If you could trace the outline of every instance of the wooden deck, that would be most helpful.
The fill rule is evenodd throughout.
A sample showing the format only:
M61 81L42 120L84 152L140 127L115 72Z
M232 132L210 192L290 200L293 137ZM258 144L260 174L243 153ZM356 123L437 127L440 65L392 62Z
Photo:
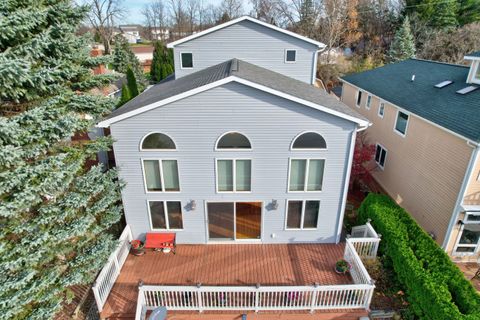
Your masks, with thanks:
M343 257L344 244L280 244L276 245L258 244L232 244L230 245L178 245L176 255L150 251L139 257L129 255L102 311L102 318L135 314L138 284L141 280L145 285L195 285L199 282L203 285L221 285L242 286L259 284L264 285L312 285L316 283L323 285L348 284L353 283L349 276L339 275L334 272L335 262Z

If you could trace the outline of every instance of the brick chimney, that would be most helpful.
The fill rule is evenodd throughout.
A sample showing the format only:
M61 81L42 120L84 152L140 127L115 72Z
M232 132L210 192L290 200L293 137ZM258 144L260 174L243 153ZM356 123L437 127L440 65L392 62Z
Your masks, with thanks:
M102 64L92 69L95 75L101 74L105 74L107 71L105 65ZM103 54L102 50L97 47L99 46L93 46L93 47L90 53L90 56L94 57L98 56L102 56Z

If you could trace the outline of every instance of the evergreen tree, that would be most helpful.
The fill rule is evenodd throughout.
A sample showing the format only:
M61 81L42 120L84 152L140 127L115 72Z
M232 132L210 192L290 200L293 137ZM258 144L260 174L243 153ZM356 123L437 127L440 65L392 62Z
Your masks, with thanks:
M113 66L114 70L121 73L126 74L129 67L133 70L138 79L142 78L143 72L139 62L135 55L132 51L128 42L123 36L119 35L115 37L115 41L113 57Z
M130 100L132 99L132 98L128 85L124 84L122 87L121 96L120 103L119 101L119 106L123 105L124 104Z
M119 184L115 170L106 171L100 166L87 167L86 161L111 145L111 139L102 138L92 141L73 142L70 138L76 133L84 133L115 106L112 99L88 94L90 89L107 84L114 79L107 75L92 76L91 67L105 62L106 57L90 57L87 38L75 36L76 27L84 20L88 8L74 5L71 0L8 0L0 3L0 130L0 269L0 312L2 319L51 319L69 294L68 286L90 282L105 262L112 250L119 243L107 231L121 216Z
M130 99L136 97L139 93L137 82L137 81L133 72L131 68L129 67L127 70L127 75L126 73L127 81L127 85L130 96Z
M396 62L415 57L415 53L416 51L415 47L414 38L412 34L409 19L407 15L402 24L396 33L391 45L388 55L390 62Z
M457 15L457 0L444 0L440 1L436 0L406 0L406 13L409 14L413 13L417 13L421 20L427 23L433 27L438 28L454 27L458 24Z
M468 24L480 21L480 0L459 0L458 5L458 21L462 26Z
M157 40L154 45L154 50L151 69L150 74L151 78L154 82L158 82L166 78L169 74L173 73L173 49L167 49L163 43Z

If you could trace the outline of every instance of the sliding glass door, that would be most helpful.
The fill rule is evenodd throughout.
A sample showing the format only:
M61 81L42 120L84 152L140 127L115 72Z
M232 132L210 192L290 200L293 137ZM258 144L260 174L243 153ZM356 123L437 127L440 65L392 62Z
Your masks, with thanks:
M261 220L262 202L211 202L207 203L208 223L209 240L214 241L237 240L252 240L261 238Z

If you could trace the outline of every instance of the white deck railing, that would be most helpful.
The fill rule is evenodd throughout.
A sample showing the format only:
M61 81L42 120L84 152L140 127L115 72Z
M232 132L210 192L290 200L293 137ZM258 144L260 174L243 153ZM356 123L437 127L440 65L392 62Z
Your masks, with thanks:
M370 259L371 258L376 258L379 245L381 238L370 224L369 220L365 225L353 227L352 230L351 235L348 239L355 249L358 254L362 257Z
M92 288L99 313L101 312L111 290L115 282L128 255L130 248L130 242L132 238L130 227L127 225L123 231L119 239L119 244L115 251L110 256L104 267L100 272Z
M264 287L202 286L198 287L192 286L154 286L146 285L139 287L139 294L137 306L136 320L143 320L146 312L161 306L165 307L169 310L208 311L235 311L271 311L294 310L307 310L312 312L316 310L351 309L359 308L368 309L374 289L373 284L353 284L351 285L314 286L272 286Z

